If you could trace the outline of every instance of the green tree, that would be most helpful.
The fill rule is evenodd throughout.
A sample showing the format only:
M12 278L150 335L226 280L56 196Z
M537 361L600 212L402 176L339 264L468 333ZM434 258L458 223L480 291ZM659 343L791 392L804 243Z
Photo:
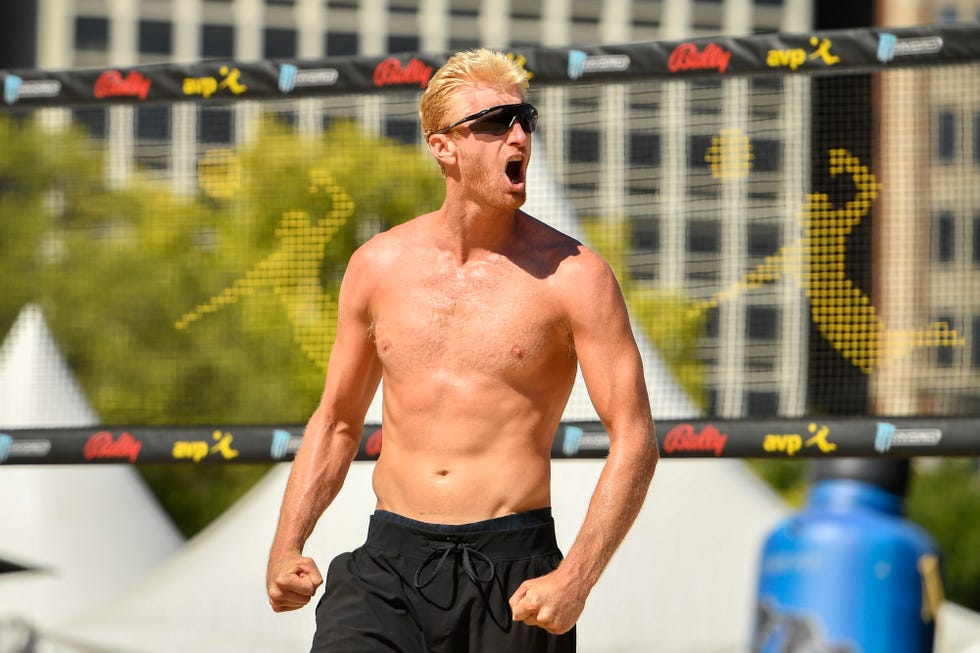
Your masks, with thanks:
M946 596L951 600L974 610L980 610L980 498L980 473L976 459L941 459L937 465L915 465L906 504L908 517L926 529L936 540L943 555L943 573Z
M436 166L415 148L367 135L352 123L336 122L318 137L302 137L287 126L270 119L261 120L256 138L242 150L210 150L201 157L198 189L192 193L173 191L170 179L156 179L152 170L137 170L122 188L106 181L103 144L76 129L44 130L33 120L15 120L0 115L0 269L5 284L0 299L0 325L5 332L25 303L38 302L61 349L103 423L133 425L260 424L303 423L318 401L335 316L331 311L346 262L355 248L373 234L439 205L444 188ZM197 531L263 474L267 466L198 467L175 465L143 467L144 475L187 535ZM303 239L319 235L323 248ZM178 329L182 315L193 319ZM329 237L321 226L331 223Z

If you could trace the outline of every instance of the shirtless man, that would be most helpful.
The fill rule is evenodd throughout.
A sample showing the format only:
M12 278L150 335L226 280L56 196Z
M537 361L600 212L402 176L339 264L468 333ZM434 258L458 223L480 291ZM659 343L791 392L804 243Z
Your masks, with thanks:
M366 410L383 378L383 446L372 477L377 503L365 545L332 561L324 595L318 606L313 651L487 652L574 651L575 624L592 589L640 510L658 459L653 421L640 358L620 290L609 266L587 247L519 210L526 198L525 177L538 113L525 100L526 72L501 54L482 50L456 54L431 80L419 104L422 129L447 182L442 207L372 238L352 255L340 290L337 334L320 403L310 419L288 481L267 570L268 593L275 612L306 606L323 580L316 564L302 550L318 519L340 490L361 439ZM550 511L550 452L579 364L592 401L609 434L610 450L582 526L564 561L557 548Z

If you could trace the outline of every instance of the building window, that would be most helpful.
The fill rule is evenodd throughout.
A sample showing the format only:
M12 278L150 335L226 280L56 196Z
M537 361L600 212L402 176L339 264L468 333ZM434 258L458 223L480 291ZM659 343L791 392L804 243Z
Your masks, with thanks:
M707 415L714 416L716 415L718 392L716 388L712 387L704 389L703 393L706 411Z
M387 119L384 124L384 133L386 137L393 138L404 144L414 144L418 142L420 138L420 132L418 122L413 120L397 119Z
M329 32L326 36L325 53L329 56L349 56L358 54L359 48L359 36L357 33L339 32Z
M716 220L703 220L693 219L688 221L686 233L686 247L688 252L697 253L716 253L720 251L720 223Z
M79 16L75 19L74 31L75 50L89 50L104 51L108 49L108 40L109 26L108 19L103 17L93 17Z
M973 115L973 150L972 155L974 164L980 165L980 112L975 112Z
M709 165L706 156L712 144L712 135L690 135L688 139L688 166L693 169L708 169Z
M971 364L973 368L980 369L980 316L976 315L973 316L972 331Z
M478 39L468 38L460 38L450 37L449 44L449 49L454 52L476 49L480 47L481 43Z
M159 55L169 55L172 51L172 23L163 21L141 20L139 23L139 51L144 54Z
M169 139L171 134L170 130L171 124L170 107L166 105L147 105L136 107L136 135L139 140L164 141Z
M234 30L230 25L208 24L202 25L201 40L201 53L203 58L216 59L229 59L233 58L234 46Z
M221 108L201 107L199 117L199 142L207 144L231 144L233 140L233 114L228 108Z
M776 340L778 336L779 309L773 306L749 306L746 311L746 332L749 339L769 341Z
M264 57L268 59L290 59L296 57L297 45L297 36L296 31L292 29L272 28L266 28L264 31Z
M568 142L568 154L570 163L595 163L599 161L599 150L600 136L599 131L595 130L577 129L570 129L567 134Z
M633 250L652 251L659 251L660 247L660 223L658 219L654 218L635 218L630 221L631 239L631 246Z
M944 110L937 113L937 128L938 132L937 137L937 157L942 162L951 162L955 160L956 154L956 116L952 111Z
M751 152L752 156L751 165L752 172L778 172L781 168L782 143L780 141L771 139L753 139L751 145Z
M942 211L936 217L934 223L934 252L935 260L941 263L954 261L955 255L955 222L954 213L947 211Z
M718 338L719 332L720 317L717 308L714 308L707 311L705 323L705 336L708 338L714 339Z
M954 6L947 5L940 8L938 12L939 22L944 23L954 23L958 21L957 8Z
M414 53L419 51L420 47L420 40L418 36L410 35L389 35L387 40L388 50L389 53Z
M106 110L101 107L86 107L73 110L73 122L78 125L81 125L89 135L95 138L104 138L107 130L107 121Z
M753 222L748 224L747 245L748 253L750 257L760 258L773 255L776 253L780 246L780 242L781 230L780 225L769 222Z
M942 345L935 348L936 364L939 367L952 367L954 360L954 347L951 345ZM941 316L936 321L946 324L949 330L955 330L955 325L952 316Z
M779 396L777 392L760 392L756 391L746 393L747 417L765 417L774 416L778 414Z
M298 112L294 110L281 110L273 113L277 122L283 125L287 125L291 127L297 127L299 120Z
M972 225L972 261L975 266L980 266L980 213L976 213L973 218Z
M660 138L658 133L631 131L628 137L628 153L629 163L631 167L649 167L659 165L660 159Z

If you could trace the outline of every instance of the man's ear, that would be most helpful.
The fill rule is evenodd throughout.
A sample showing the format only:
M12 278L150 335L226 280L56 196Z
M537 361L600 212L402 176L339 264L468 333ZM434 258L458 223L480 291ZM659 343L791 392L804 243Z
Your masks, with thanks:
M456 163L457 147L456 141L447 134L433 134L429 136L428 145L430 151L443 169Z

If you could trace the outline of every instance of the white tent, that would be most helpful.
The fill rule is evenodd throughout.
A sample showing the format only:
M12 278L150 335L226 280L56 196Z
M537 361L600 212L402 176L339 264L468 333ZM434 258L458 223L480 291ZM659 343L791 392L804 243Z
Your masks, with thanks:
M178 550L183 540L137 473L129 466L0 466L0 556L28 570L0 575L0 621L18 621L42 628L66 618L87 606L110 598ZM56 346L37 306L24 307L0 350L0 434L4 429L74 427L97 424L96 418Z
M594 591L579 627L580 650L594 652L653 650L715 652L744 650L751 626L756 557L763 534L785 513L781 502L739 461L665 461L658 470L654 489L635 526ZM142 653L200 652L221 653L308 651L314 624L314 606L292 613L274 614L269 607L264 586L265 563L289 466L279 465L243 499L169 561L128 592L62 625L54 637L79 644L78 650ZM344 489L325 514L306 549L325 571L331 557L362 543L374 499L371 488L372 463L354 463ZM560 545L567 550L583 518L603 461L583 460L554 463L554 506Z
M0 428L67 427L97 424L97 417L89 405L53 339L38 305L27 305L20 312L0 350Z
M751 634L758 555L767 532L789 512L780 499L741 462L728 460L665 460L659 466L652 491L634 527L595 588L579 624L579 650L595 653L662 651L673 653L738 653L748 651ZM284 463L274 468L252 491L175 556L127 592L63 623L48 635L62 646L48 650L59 653L235 653L300 652L308 650L314 627L314 604L295 612L276 614L269 608L264 586L265 562L289 468ZM374 499L371 488L372 463L354 463L344 489L322 518L306 549L324 571L332 557L363 542ZM589 495L599 475L602 460L567 460L554 463L553 502L560 545L566 552L585 514ZM937 653L980 653L980 615L947 603L940 615Z

